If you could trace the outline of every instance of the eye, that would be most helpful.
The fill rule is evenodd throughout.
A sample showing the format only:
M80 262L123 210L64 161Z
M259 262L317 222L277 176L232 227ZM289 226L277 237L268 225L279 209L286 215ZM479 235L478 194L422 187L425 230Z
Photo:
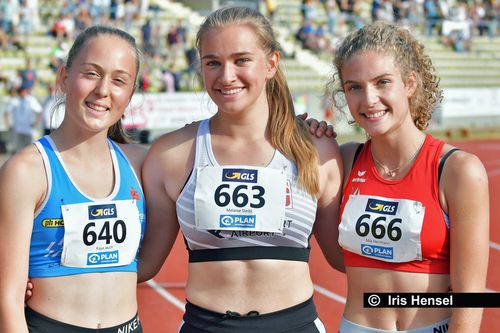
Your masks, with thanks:
M349 84L345 86L344 89L347 92L352 91L356 91L361 89L361 86L357 84Z
M378 81L378 84L381 86L385 86L389 84L390 82L390 80L386 79L382 79Z
M247 58L241 58L236 60L236 64L243 65L251 61L251 59Z
M88 71L84 73L84 75L90 78L95 78L99 77L99 74L97 72L93 71Z
M115 78L114 80L116 84L121 85L125 85L127 84L127 80L123 78L117 77L119 78Z
M218 61L214 60L210 60L206 62L205 65L206 66L211 67L215 67L221 64Z

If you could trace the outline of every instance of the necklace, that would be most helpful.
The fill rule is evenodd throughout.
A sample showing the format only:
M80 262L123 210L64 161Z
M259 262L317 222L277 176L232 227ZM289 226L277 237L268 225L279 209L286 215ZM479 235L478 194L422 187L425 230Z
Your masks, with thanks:
M384 171L387 176L391 178L395 177L397 171L406 166L415 159L418 154L420 151L425 141L425 135L419 146L411 157L406 161L402 163L397 167L392 169L390 169L379 161L375 156L371 150L372 159L377 163L376 164L380 166Z

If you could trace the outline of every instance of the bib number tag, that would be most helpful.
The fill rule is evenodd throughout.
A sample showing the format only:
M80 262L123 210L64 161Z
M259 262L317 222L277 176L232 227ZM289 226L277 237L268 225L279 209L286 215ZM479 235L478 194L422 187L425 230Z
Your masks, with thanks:
M204 167L197 169L197 184L195 194L195 224L197 228L208 230L242 230L268 232L282 233L285 214L286 182L286 175L282 170L254 167L243 168L223 167Z
M97 204L93 202L67 205L62 205L62 211L64 222L64 235L63 250L60 263L64 266L84 268L121 266L130 264L135 258L140 242L141 229L138 209L134 200L122 200L105 202Z
M339 227L339 243L345 249L351 252L374 259L395 263L422 260L422 253L420 236L426 208L418 201L402 199L395 199L363 195L350 195L345 207Z

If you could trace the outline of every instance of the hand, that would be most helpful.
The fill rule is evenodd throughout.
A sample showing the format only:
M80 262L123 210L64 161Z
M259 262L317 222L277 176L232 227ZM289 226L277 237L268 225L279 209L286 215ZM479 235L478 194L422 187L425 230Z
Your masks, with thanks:
M334 138L336 138L337 134L334 130L333 126L331 124L329 125L324 121L319 121L313 118L308 118L307 119L308 115L307 113L302 113L304 114L298 115L298 117L306 122L309 126L310 133L318 138L320 138L323 136Z
M29 279L27 282L25 294L25 304L26 304L28 300L32 297L33 286L31 281Z

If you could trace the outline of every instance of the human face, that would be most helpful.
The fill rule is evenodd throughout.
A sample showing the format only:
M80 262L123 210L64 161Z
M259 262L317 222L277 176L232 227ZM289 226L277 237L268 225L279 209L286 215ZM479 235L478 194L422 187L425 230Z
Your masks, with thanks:
M415 89L415 74L411 73L405 85L400 70L395 64L393 55L372 51L368 51L355 54L345 62L341 70L343 88L349 109L355 121L372 137L392 131L404 125L414 124L411 118L409 100Z
M268 109L266 90L266 82L274 76L278 65L279 55L276 51L269 57L261 47L256 34L250 27L243 25L231 25L209 31L204 34L201 41L201 53L202 71L205 87L209 95L218 107L219 111L230 113L236 113L257 108L264 110Z
M121 118L133 94L136 74L136 58L135 51L132 46L120 38L109 34L103 34L88 40L74 60L70 68L62 70L60 82L62 92L66 94L66 113L69 119L85 129L95 132L105 131Z

